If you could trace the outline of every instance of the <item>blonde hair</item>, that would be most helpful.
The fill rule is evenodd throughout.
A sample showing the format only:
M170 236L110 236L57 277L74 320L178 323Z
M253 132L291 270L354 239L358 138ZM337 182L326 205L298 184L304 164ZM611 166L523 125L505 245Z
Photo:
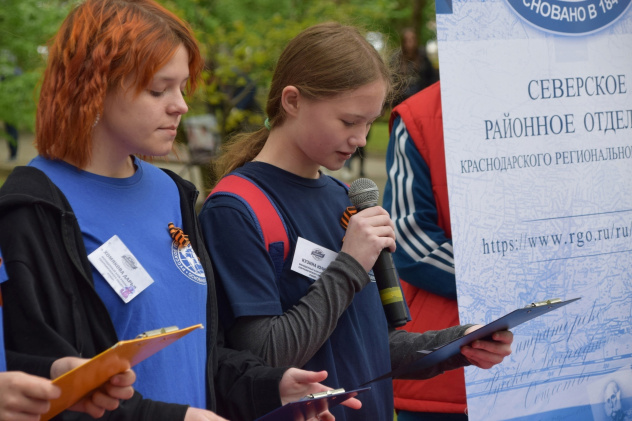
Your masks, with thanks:
M387 96L391 91L391 71L378 52L365 38L356 27L343 25L333 22L316 24L303 31L290 41L282 53L275 68L266 105L266 111L269 123L273 127L279 127L284 123L286 116L280 100L285 86L295 86L303 96L313 100L329 98L354 90L382 78L387 86ZM218 179L251 160L261 151L268 137L269 130L264 127L252 133L236 135L224 148L222 154L215 164Z

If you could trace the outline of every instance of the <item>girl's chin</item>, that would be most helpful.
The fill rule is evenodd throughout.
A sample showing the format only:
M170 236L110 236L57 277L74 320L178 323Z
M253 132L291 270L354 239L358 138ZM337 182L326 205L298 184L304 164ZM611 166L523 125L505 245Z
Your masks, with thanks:
M152 149L150 154L147 154L147 156L162 157L164 157L168 155L173 151L174 147L174 141L172 140L159 147L153 148Z
M342 164L338 165L323 165L323 167L330 171L337 171L343 168L344 164L343 162Z
M343 160L337 160L334 162L329 162L325 164L321 165L331 171L337 171L343 168L343 167L348 160L349 159L345 159Z

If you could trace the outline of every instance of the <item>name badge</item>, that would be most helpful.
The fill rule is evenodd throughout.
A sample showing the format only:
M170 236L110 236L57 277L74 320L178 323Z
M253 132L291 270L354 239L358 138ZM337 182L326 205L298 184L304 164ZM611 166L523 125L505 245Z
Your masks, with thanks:
M116 234L87 257L92 264L103 277L122 300L127 303L137 296L141 292L154 282L151 277L131 252L120 239Z
M323 272L336 257L338 253L330 250L315 243L309 241L299 236L296 246L291 268L292 270L313 280L317 280Z

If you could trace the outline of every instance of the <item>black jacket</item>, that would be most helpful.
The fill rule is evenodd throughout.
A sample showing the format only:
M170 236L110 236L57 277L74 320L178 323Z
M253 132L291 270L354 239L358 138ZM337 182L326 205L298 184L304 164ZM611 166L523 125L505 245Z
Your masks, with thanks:
M31 167L16 167L0 190L0 244L9 280L2 284L5 341L8 369L22 371L49 378L52 361L65 356L92 357L110 347L119 340L105 306L95 291L90 266L76 217L63 194L42 171ZM175 181L179 190L184 232L188 235L207 275L208 295L206 332L208 345L207 394L208 409L234 420L251 420L281 405L278 386L285 369L268 367L251 354L224 348L223 333L218 325L215 284L210 260L205 248L194 207L198 194L193 185L172 172L164 170ZM182 420L187 407L144 399L137 391L133 398L122 402L120 408L106 415L107 420ZM88 415L66 412L59 419L91 419Z

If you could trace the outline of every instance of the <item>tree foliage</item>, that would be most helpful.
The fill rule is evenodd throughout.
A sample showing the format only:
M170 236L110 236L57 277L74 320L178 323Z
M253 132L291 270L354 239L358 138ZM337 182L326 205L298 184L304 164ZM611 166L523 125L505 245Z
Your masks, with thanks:
M238 87L247 84L247 77L256 83L259 102L263 105L276 60L287 42L303 29L318 22L334 20L383 34L386 45L392 49L399 45L398 31L405 26L417 26L423 42L434 35L425 22L434 15L434 1L428 0L285 0L157 0L191 24L195 32L209 66L206 78L207 83L192 100L192 114L208 112L208 103L215 110L225 135L250 118L252 123L261 125L261 116L236 113L227 86ZM7 77L0 85L0 120L12 121L24 128L33 126L37 82L45 65L42 49L76 1L52 0L0 0L0 75L11 75L17 66L21 69L23 75ZM417 9L422 11L420 16L412 16Z
M257 83L259 101L263 106L276 60L289 40L304 28L322 21L337 21L382 34L386 49L383 54L399 46L399 30L406 26L413 26L413 2L401 0L218 0L166 0L166 5L177 12L192 25L201 44L211 72L208 76L206 88L200 92L193 104L193 113L206 111L203 104L210 103L217 112L223 136L227 136L232 130L241 128L238 124L240 120L261 125L262 116L237 113L236 118L227 90L221 86L243 86L248 82L243 75L247 76ZM430 13L434 15L434 2L430 0L415 0L424 11L421 19L425 20L427 5L431 6ZM424 40L433 35L419 29L420 37Z
M55 0L1 0L0 15L0 80L0 120L9 122L16 125L22 129L33 129L37 94L36 88L45 64L44 48L49 38L54 34L63 18L71 7L71 3Z

